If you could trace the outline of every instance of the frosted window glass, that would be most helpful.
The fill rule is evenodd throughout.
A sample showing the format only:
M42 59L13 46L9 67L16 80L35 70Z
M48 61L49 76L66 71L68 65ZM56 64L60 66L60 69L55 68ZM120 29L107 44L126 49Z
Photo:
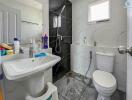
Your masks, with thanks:
M61 16L54 16L53 19L53 28L61 27Z
M61 27L61 22L62 24L61 20L61 16L58 16L58 27Z
M96 21L106 20L110 18L110 8L109 1L104 1L102 2L90 5L89 8L89 16L88 20L89 22Z
M54 16L53 19L53 28L56 28L57 26L58 21L58 17L56 16Z

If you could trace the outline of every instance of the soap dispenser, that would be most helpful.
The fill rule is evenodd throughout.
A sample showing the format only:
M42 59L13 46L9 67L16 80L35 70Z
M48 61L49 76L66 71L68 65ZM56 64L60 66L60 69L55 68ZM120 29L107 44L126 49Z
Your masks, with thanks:
M18 39L16 38L14 38L14 50L15 54L18 54L20 50L20 43Z

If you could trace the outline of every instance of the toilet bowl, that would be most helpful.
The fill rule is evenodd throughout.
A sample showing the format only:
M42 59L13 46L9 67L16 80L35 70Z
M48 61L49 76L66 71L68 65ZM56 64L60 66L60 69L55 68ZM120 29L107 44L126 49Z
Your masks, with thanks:
M104 71L96 70L93 74L93 82L96 89L98 93L98 97L97 100L111 100L111 95L115 92L117 85L115 77L110 73Z
M98 93L98 97L97 100L111 100L111 97L115 91L117 87L117 85L116 78L112 75L114 62L114 54L108 53L103 53L97 52L96 55L96 59L97 69L93 74L93 82L96 89Z
M27 95L25 98L25 100L58 100L58 94L57 87L52 84L53 83L48 82L47 85L47 89L46 94L45 92L42 96L38 97L33 97L28 94Z

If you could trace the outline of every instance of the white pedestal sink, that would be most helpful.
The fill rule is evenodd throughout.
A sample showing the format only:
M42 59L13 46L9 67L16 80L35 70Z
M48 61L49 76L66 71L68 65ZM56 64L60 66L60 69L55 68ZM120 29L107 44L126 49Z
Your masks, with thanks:
M47 54L47 56L46 57L36 58L29 58L16 60L5 62L3 63L3 67L4 73L7 79L10 80L15 81L19 81L24 87L30 95L36 97L41 95L44 89L44 71L52 67L58 62L62 59L61 58L57 56L51 54Z

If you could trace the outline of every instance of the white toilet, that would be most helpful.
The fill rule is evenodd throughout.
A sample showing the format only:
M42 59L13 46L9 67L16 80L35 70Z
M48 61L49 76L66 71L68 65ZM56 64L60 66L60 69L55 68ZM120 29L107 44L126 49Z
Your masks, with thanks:
M93 74L93 82L95 87L98 92L98 96L97 100L111 100L111 97L115 91L117 87L117 83L115 77L112 75L114 62L114 56L116 55L107 53L101 53L97 52L96 55L96 59L97 69Z

